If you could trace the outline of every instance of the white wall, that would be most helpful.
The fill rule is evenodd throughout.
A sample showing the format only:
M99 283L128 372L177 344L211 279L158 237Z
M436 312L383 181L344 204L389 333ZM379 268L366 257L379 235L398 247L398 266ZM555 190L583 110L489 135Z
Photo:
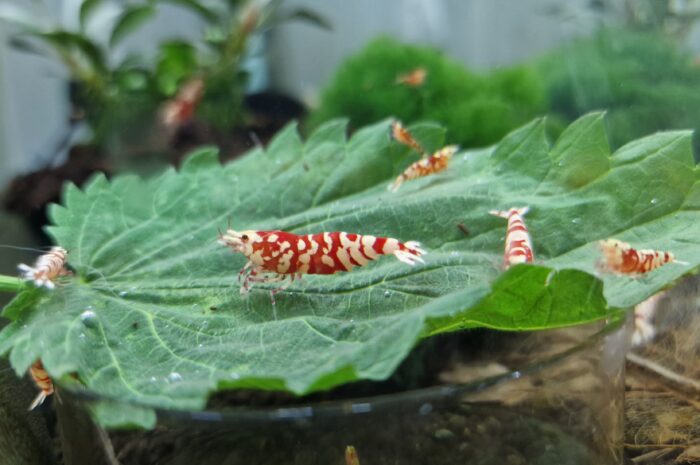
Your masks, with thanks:
M64 132L69 109L65 99L65 81L62 76L62 70L48 61L38 57L20 53L0 45L0 124L2 124L2 145L0 145L0 183L3 183L15 173L27 171L43 162ZM0 28L0 40L5 43L5 32Z

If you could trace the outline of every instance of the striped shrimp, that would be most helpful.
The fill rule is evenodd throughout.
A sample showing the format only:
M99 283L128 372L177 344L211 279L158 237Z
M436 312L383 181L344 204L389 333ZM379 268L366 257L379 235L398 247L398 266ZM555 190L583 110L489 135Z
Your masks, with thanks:
M280 231L257 231L253 230L239 231L229 229L224 233L219 235L219 243L230 248L235 252L243 253L248 261L239 274L239 282L242 277L241 295L247 293L250 288L250 283L260 283L281 281L289 277L287 284L271 292L274 304L274 295L283 290L295 279L300 279L303 274L330 274L351 270L356 266L362 266L382 255L392 254L400 261L410 265L423 261L421 255L426 253L417 242L412 241L403 243L396 239L339 232L327 232L315 234L301 235Z
M601 264L601 270L623 275L637 276L645 274L668 263L686 264L688 263L676 260L674 255L670 252L647 249L636 250L630 244L614 239L608 239L599 242L603 257Z
M184 84L173 99L167 101L161 110L160 114L160 118L163 124L170 130L174 130L189 123L193 120L196 109L200 102L204 93L204 80L200 77L195 77Z
M396 192L405 181L414 179L443 171L448 167L449 162L453 155L457 152L458 148L456 145L449 145L439 150L429 157L420 160L412 164L400 175L396 179L388 188L392 192Z
M425 156L426 151L408 130L402 125L400 121L393 121L391 125L391 138L404 145L414 150L423 156Z
M54 386L52 381L48 374L45 370L41 361L42 360L37 360L30 368L29 372L36 385L41 391L30 405L29 410L32 410L43 403L46 398L54 393Z
M523 216L529 211L529 207L525 207L517 208L513 207L506 211L492 210L488 213L492 215L504 218L508 220L506 237L505 241L504 268L506 270L511 266L522 263L532 263L534 258L532 243L528 230L524 222Z
M403 74L399 74L395 80L396 84L402 84L411 87L419 87L423 85L427 77L428 73L427 69L422 67L418 67L408 72Z
M52 290L55 286L55 281L58 277L66 275L71 273L65 267L68 252L61 247L56 246L51 248L49 252L40 256L33 267L31 267L23 263L18 265L18 269L22 272L23 279L27 281L33 281L36 287L45 287Z

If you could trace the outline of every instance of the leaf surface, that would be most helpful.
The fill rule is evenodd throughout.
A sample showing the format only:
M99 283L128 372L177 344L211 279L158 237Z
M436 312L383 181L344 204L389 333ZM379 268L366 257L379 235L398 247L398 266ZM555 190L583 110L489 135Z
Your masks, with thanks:
M514 132L492 149L457 153L446 172L405 183L395 195L385 187L417 157L388 139L388 121L361 130L346 140L344 122L328 123L302 142L293 125L282 131L265 150L256 149L243 158L221 167L214 150L204 149L188 158L178 173L173 168L149 180L123 175L110 182L98 176L82 190L69 186L62 206L53 207L51 235L70 252L69 262L78 272L52 291L19 296L6 316L15 320L0 333L0 352L10 352L11 363L20 374L39 356L52 377L75 373L83 384L98 394L160 408L202 408L211 391L241 387L307 393L359 379L379 380L388 377L421 337L462 328L487 327L505 330L531 330L571 325L608 317L647 298L700 264L697 224L700 195L697 170L692 161L689 132L660 133L632 143L609 155L601 114L590 114L575 122L551 148L545 136L543 121L537 120ZM229 218L236 229L279 229L302 234L336 230L420 241L429 252L423 265L411 267L389 256L347 273L306 277L278 296L273 308L268 292L275 284L255 286L247 298L240 295L236 277L246 259L217 244L217 228L225 228ZM615 237L641 247L670 250L689 265L670 264L640 279L606 275L594 277L598 240ZM536 263L501 271L505 222L488 211L526 205L531 208L526 220L534 241ZM445 144L443 128L422 124L413 129L422 144L432 151ZM103 407L98 418L110 426L127 420L118 407ZM148 427L154 418L135 415L129 420Z

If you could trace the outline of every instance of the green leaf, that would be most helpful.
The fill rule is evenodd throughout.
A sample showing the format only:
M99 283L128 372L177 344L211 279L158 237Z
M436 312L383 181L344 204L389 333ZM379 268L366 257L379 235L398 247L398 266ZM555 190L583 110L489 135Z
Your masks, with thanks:
M84 30L90 17L95 11L105 0L84 0L80 6L79 17L80 27Z
M210 9L200 2L196 0L160 0L167 3L175 4L187 9L200 16L201 18L210 23L215 22L219 19L218 13Z
M172 169L150 180L125 175L110 181L98 176L83 189L67 188L62 206L53 206L51 235L69 251L76 277L52 292L43 292L37 305L13 313L14 321L0 333L0 353L9 352L13 367L21 374L39 356L50 374L58 379L72 373L92 392L144 408L203 408L210 393L223 389L252 388L308 393L359 379L378 380L388 377L421 337L462 328L487 327L505 330L532 330L576 324L613 316L669 285L700 264L700 239L697 233L700 185L690 152L690 132L660 133L631 143L609 156L601 114L592 114L568 127L552 149L539 119L513 132L494 148L456 154L445 172L405 183L395 195L385 187L417 157L388 139L388 121L359 130L348 141L344 122L324 124L304 143L292 125L281 132L268 146L222 167L214 150L204 149L189 157L178 172ZM302 234L337 230L420 241L428 251L424 265L409 267L389 255L348 273L306 276L278 296L274 307L268 292L274 285L257 285L246 298L240 295L236 276L246 259L217 244L217 228L224 228L229 218L236 229L279 229ZM608 275L594 276L598 240L616 236L639 247L670 250L690 265L669 264L640 279ZM501 273L505 220L489 215L488 210L530 205L526 220L533 236L537 265L521 265ZM127 421L151 427L154 417L142 413L126 419L117 406L102 405L94 410L100 422L112 425ZM431 124L412 128L421 142L430 148L445 145L444 130ZM575 174L593 165L593 173ZM469 234L456 226L463 222Z
M77 51L86 59L92 68L100 72L106 72L106 61L103 53L99 46L85 36L81 34L63 30L56 30L44 32L28 32L26 35L39 38L55 48L61 50L68 52Z
M328 31L332 31L333 26L330 20L324 16L312 10L303 7L301 8L295 8L291 10L279 11L275 13L272 22L274 24L291 20L298 20Z
M147 22L150 18L154 16L156 12L156 8L151 5L139 5L124 9L124 10L117 20L111 34L109 42L111 47L114 47L131 33Z

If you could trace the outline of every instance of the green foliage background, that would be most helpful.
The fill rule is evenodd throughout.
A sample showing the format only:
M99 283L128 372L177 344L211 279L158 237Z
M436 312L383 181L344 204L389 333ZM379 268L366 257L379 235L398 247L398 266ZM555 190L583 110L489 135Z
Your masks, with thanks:
M660 130L700 128L700 67L691 55L661 33L602 28L591 37L575 40L546 55L538 62L537 67L546 89L550 110L564 122L570 121L589 111L604 109L608 112L609 133L613 147L619 147L632 140ZM695 136L695 153L698 160L700 144Z
M386 37L380 37L368 43L362 51L346 60L339 68L322 94L319 108L310 115L308 126L314 128L332 118L349 117L351 127L356 128L393 116L407 123L430 120L438 121L447 128L450 140L465 147L482 147L495 143L509 131L542 113L545 108L544 90L534 69L528 66L520 66L496 71L486 75L475 74L432 48L405 45ZM416 87L396 84L397 77L420 67L427 69L427 78L423 85Z

